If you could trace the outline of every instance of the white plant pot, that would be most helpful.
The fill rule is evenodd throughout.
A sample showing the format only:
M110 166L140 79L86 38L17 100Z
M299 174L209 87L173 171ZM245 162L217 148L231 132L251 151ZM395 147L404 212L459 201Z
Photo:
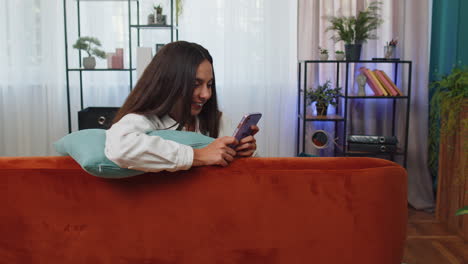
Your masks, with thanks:
M92 56L90 57L84 57L83 60L83 67L86 69L94 69L96 65L96 61L94 56L93 58Z
M328 60L328 54L320 54L320 60Z
M345 56L344 52L343 54L335 54L335 59L339 61L340 61L344 60Z

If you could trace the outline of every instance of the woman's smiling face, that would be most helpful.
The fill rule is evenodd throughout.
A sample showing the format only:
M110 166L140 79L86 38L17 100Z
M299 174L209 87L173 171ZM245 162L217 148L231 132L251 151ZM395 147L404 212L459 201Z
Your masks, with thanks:
M204 104L210 99L212 95L213 75L213 69L211 64L208 60L204 60L197 68L196 77L194 86L195 86L192 97L191 110L191 115L194 116L198 115L202 110Z

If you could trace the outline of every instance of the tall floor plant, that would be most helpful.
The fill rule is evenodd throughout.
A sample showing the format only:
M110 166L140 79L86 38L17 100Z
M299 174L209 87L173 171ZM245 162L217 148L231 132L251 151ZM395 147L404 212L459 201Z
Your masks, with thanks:
M453 68L451 73L440 80L436 81L431 84L433 95L430 103L429 120L429 149L428 162L433 174L437 174L439 149L439 140L443 137L453 137L457 132L462 133L468 129L468 119L459 120L460 114L467 103L468 97L468 68L461 69L459 68ZM457 175L455 184L465 182L467 177L464 172L464 168L454 168ZM457 215L468 214L468 206L457 211ZM465 153L468 152L468 140L464 140L462 148ZM447 146L453 148L456 146Z

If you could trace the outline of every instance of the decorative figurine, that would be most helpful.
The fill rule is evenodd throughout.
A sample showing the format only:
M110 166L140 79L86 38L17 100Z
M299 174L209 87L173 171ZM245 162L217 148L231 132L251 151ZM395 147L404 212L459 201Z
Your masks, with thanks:
M359 74L356 79L357 79L358 87L358 96L366 96L365 90L365 86L367 79L365 75L361 74Z

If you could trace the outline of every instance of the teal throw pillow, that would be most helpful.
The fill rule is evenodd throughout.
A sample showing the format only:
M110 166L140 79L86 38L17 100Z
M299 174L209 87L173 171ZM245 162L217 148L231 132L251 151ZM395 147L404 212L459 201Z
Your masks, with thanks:
M301 152L301 153L296 156L299 157L319 157L321 156L310 154L306 154L308 153Z
M104 153L106 135L104 129L86 129L71 133L54 143L54 147L59 154L71 156L83 169L94 176L106 178L124 178L142 174L145 172L129 169L121 168L107 158ZM213 142L214 138L208 137L198 133L185 131L169 130L156 130L146 133L151 136L159 136L164 139L173 141L196 148L202 148Z

